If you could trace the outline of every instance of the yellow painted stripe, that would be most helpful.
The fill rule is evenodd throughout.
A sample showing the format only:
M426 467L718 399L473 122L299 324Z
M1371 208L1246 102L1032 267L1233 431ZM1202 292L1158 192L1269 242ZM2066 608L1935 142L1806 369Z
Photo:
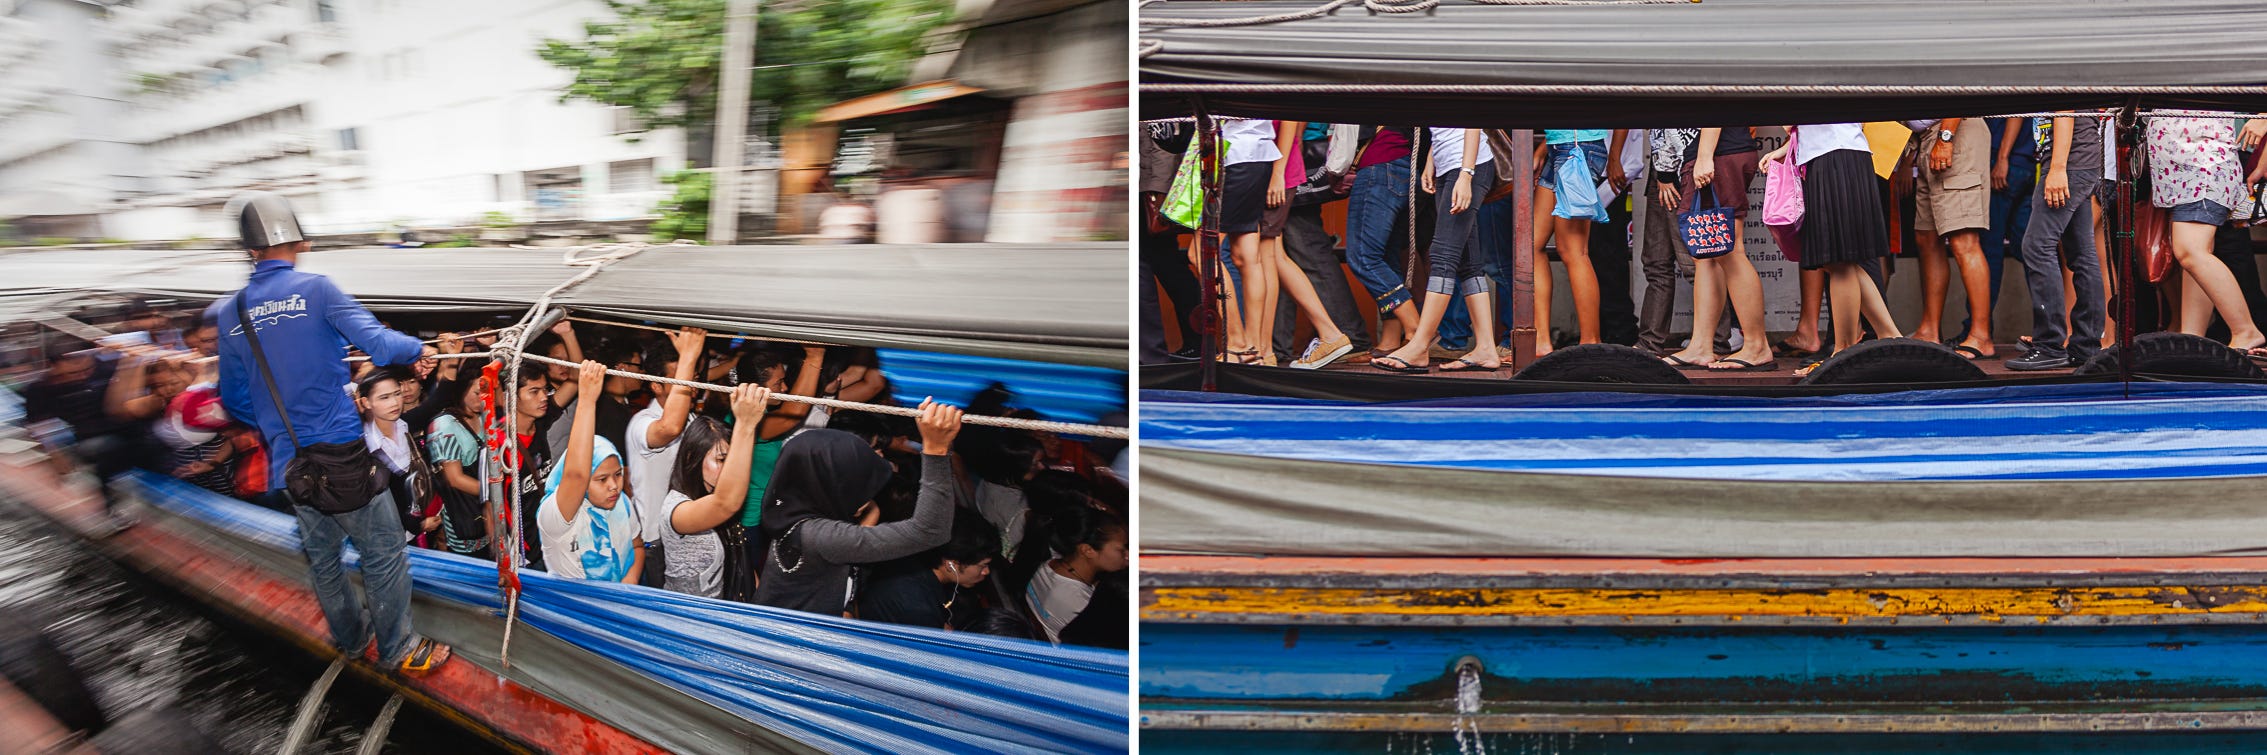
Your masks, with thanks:
M1216 614L1365 614L1370 615L1581 617L1585 616L1889 618L1959 615L1993 617L2137 616L2267 612L2267 586L2129 587L1926 588L1782 590L1754 589L1673 589L1669 590L1504 588L1411 589L1267 588L1180 587L1145 590L1144 618L1192 618Z

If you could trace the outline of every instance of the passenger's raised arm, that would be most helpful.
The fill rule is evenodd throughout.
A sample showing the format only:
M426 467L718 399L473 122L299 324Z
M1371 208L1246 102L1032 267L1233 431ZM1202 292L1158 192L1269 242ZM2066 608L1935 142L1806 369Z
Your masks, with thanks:
M605 366L593 361L584 361L580 366L578 376L581 397L570 433L568 449L559 463L560 479L558 487L550 496L558 508L560 519L571 521L584 502L591 475L596 416L596 398L602 389L605 376Z
M647 448L658 449L675 442L683 432L693 404L695 389L680 385L672 385L666 394L662 417L649 426L646 433ZM671 377L681 381L692 381L698 370L708 334L704 328L685 327L670 335L670 341L676 350L677 358L675 369Z
M742 384L731 391L731 405L734 417L727 453L712 491L678 506L669 513L671 526L680 534L692 534L713 528L739 515L747 497L751 474L751 462L756 430L762 419L770 396L769 389L753 384Z

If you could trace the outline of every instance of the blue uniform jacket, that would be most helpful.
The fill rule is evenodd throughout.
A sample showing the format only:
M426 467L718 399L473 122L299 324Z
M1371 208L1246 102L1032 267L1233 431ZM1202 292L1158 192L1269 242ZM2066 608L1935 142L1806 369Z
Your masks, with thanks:
M245 287L235 295L244 298L300 444L310 445L361 440L361 424L349 385L352 376L344 359L349 344L368 354L380 366L409 364L422 356L423 345L415 338L383 327L370 312L324 276L299 272L290 263L266 259L257 264ZM222 405L231 417L258 428L269 449L271 489L282 490L285 465L296 455L294 445L265 385L239 321L234 296L217 301L206 313L217 324Z

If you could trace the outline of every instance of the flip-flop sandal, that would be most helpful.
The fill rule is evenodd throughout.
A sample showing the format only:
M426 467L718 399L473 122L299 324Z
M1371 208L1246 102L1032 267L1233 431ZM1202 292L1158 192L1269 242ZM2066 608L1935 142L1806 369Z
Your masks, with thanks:
M399 663L398 669L402 674L413 677L425 676L446 663L453 653L450 648L429 638L421 638L406 657Z
M1459 358L1439 367L1440 372L1495 371L1501 367L1489 367L1482 364Z
M2267 346L2254 347L2245 351L2246 356L2253 362L2263 364L2267 364Z
M1820 349L1803 349L1792 345L1788 339L1782 339L1772 344L1774 350L1777 354L1793 358L1804 358L1820 353Z
M1951 345L1952 350L1966 358L1972 361L1979 361L1990 356L1984 354L1977 349L1973 347L1962 344Z
M1411 365L1401 358L1389 355L1371 360L1370 365L1374 368L1390 372L1410 374L1420 374L1430 372L1430 366Z
M1673 355L1662 356L1663 361L1676 369L1683 371L1704 370L1708 369L1708 364L1687 361Z
M1774 359L1758 364L1735 358L1724 358L1710 365L1708 369L1713 372L1741 372L1774 371L1778 368L1778 361ZM1720 368L1713 366L1717 364L1732 364L1738 366L1727 368Z

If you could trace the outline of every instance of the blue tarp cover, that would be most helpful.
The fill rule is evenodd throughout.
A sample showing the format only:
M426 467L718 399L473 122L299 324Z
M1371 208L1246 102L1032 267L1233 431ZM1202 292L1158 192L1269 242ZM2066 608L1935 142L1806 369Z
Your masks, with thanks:
M1144 391L1141 440L1147 446L1309 460L1599 475L1756 480L1938 480L2181 478L2267 474L2267 386L2138 382L2134 384L2036 385L1803 398L1753 398L1600 393L1537 394L1372 404Z
M522 572L520 630L535 629L661 682L677 691L820 750L835 752L1124 752L1129 736L1129 664L1125 653L854 620L708 599L636 586L559 578L539 572ZM257 544L298 554L297 522L285 514L219 496L169 478L135 471L149 503ZM415 590L426 596L501 612L495 564L414 547L408 551ZM609 721L635 734L637 727Z

